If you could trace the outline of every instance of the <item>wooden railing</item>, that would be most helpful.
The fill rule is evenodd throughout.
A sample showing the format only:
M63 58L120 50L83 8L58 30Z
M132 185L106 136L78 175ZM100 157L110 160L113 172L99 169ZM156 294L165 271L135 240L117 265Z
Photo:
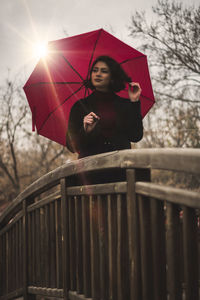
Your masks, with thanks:
M22 297L26 299L50 299L48 298L79 300L83 299L104 300L176 300L180 299L199 300L199 218L200 196L197 192L151 183L151 174L154 169L167 170L191 173L197 177L200 173L200 150L188 149L139 149L108 153L75 161L65 165L45 175L22 192L4 212L0 218L0 299L6 300Z

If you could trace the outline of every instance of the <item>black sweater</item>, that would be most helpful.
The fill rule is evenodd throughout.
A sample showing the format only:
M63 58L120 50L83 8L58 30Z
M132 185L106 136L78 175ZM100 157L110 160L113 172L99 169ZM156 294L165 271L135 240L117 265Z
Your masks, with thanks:
M140 101L136 102L132 102L128 99L122 98L112 92L105 93L100 91L96 91L84 99L82 99L75 103L71 110L66 139L66 145L70 151L79 153L79 158L100 153L131 148L130 142L137 142L142 139L143 131L142 119L140 109ZM83 117L92 112L93 112L100 117L94 129L90 133L86 133L83 126Z

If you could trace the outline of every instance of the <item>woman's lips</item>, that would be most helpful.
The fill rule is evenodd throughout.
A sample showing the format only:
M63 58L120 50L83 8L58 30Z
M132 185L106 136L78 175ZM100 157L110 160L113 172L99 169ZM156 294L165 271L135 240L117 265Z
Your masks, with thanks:
M93 80L96 82L101 82L103 80L96 78L98 79Z

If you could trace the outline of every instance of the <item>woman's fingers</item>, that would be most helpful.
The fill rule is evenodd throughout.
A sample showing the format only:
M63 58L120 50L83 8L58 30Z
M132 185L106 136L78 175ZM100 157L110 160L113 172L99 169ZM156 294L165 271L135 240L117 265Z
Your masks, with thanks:
M86 116L84 119L84 122L91 124L97 121L99 118L95 117L91 115L90 116Z
M135 82L131 82L130 84L129 82L129 88L128 93L129 91L129 97L132 102L138 101L140 97L142 90L139 83Z
M95 127L96 123L96 121L100 119L94 112L90 112L89 114L84 117L83 121L84 127L86 131L90 131Z
M99 119L99 118L94 112L92 112L87 116L89 116L93 117L94 121L95 119Z
M141 88L139 83L135 82L131 82L130 84L129 82L129 89L131 89L131 91L136 92L138 92L140 90L141 92Z
M92 123L94 119L93 118L92 116L88 116L84 118L85 122Z

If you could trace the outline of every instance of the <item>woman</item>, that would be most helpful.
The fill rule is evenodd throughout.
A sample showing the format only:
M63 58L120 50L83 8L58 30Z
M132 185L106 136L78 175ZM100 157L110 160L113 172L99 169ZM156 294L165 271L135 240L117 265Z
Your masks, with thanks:
M89 86L93 91L93 93L87 97L76 102L72 108L69 121L66 142L67 146L71 152L77 152L80 158L87 156L106 152L131 148L131 142L137 142L142 139L143 133L143 129L139 98L141 93L141 89L139 83L130 82L130 79L121 67L115 60L108 56L100 56L93 63L90 73ZM129 82L129 99L122 98L115 94L117 92L124 89L127 82Z

